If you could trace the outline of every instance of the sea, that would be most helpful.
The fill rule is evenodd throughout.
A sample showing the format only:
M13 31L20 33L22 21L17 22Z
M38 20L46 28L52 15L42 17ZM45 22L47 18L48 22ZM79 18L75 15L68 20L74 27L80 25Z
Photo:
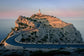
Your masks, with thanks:
M6 38L9 33L11 32L11 28L15 27L15 20L17 19L0 19L0 42L5 38ZM81 35L83 39L84 42L84 17L57 17L64 21L70 23L71 23L75 26L73 27L76 27L77 30L80 31ZM68 30L68 29L67 28L67 30Z
M11 32L11 28L15 27L15 20L17 19L0 19L0 43L1 41L2 40L7 37L7 35Z

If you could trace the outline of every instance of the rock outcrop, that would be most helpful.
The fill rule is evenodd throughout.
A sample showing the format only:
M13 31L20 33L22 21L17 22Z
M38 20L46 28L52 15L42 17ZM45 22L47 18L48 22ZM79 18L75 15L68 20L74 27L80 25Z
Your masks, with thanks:
M35 14L30 17L20 16L19 16L17 20L15 22L15 31L20 31L20 30L24 31L28 31L29 32L26 32L20 35L23 36L21 37L19 42L34 43L81 43L82 42L82 38L80 32L72 25L74 24L63 22L65 21L60 20L60 19L53 16L46 15L40 14ZM30 30L31 28L31 31L29 31L27 30Z

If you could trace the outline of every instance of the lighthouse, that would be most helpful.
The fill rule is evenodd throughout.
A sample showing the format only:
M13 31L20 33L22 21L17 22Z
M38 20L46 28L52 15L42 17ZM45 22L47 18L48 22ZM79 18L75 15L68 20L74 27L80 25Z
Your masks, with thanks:
M38 15L42 15L40 11L40 8L37 14Z
M41 14L40 9L39 10L39 14Z

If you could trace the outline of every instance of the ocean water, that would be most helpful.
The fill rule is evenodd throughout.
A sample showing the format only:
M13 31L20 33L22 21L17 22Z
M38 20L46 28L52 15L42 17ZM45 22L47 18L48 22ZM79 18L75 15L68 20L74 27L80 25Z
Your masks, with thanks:
M10 34L11 28L12 27L16 26L15 25L15 19L0 19L0 43L2 39L3 40L8 34L9 32Z
M3 40L8 34L9 32L10 34L11 28L11 27L15 27L15 20L17 19L0 19L0 43L2 39ZM84 18L73 18L61 17L57 17L64 21L70 23L71 23L75 26L77 30L79 30L82 36L82 37L84 41Z

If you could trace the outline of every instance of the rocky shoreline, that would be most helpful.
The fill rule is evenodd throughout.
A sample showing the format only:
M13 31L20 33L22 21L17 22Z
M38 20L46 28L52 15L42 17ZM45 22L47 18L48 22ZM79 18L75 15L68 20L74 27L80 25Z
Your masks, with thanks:
M0 56L47 56L45 55L50 56L83 56L84 54L84 49L80 48L82 49L78 48L79 49L68 48L60 48L55 50L49 51L44 51L40 50L34 51L30 51L26 49L17 49L19 50L11 49L12 50L8 49L4 48L6 47L0 46ZM69 51L68 52L68 50L69 50ZM71 51L70 52L70 50L71 50Z

